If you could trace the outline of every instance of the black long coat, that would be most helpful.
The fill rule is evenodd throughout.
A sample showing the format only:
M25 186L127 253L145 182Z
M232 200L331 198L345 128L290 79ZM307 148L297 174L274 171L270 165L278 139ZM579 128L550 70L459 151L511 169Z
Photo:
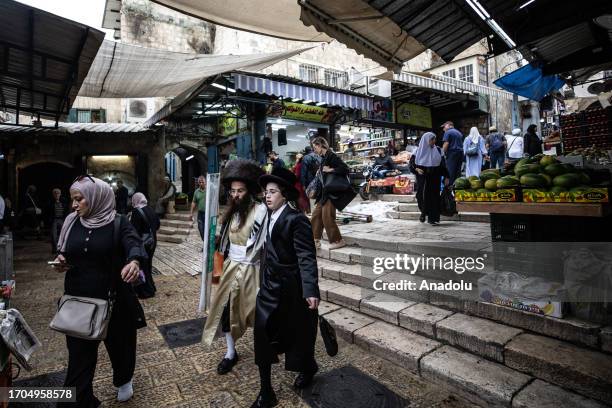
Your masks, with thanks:
M319 168L323 178L323 187L320 196L316 198L316 202L321 204L322 207L329 199L337 210L342 211L354 198L357 194L352 187L347 191L339 193L328 193L324 187L326 178L328 173L323 172L323 167L326 166L333 168L333 173L343 176L348 176L350 169L333 151L328 150L322 158Z
M320 299L316 253L310 222L302 212L287 206L276 221L272 231L264 246L260 274L260 289L256 299L255 338L255 361L257 365L264 365L278 362L277 354L285 353L285 366L286 370L302 372L316 371L317 365L313 355L317 333L318 311L309 309L305 299L312 297ZM265 224L267 229L269 215Z

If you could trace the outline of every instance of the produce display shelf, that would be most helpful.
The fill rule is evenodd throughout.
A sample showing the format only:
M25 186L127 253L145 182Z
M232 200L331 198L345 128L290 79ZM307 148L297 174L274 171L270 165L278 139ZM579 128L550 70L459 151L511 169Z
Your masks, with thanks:
M512 202L505 203L477 202L457 202L457 210L460 212L478 212L496 214L518 214L539 215L562 216L591 217L604 217L612 214L612 207L608 204L570 203L534 203Z

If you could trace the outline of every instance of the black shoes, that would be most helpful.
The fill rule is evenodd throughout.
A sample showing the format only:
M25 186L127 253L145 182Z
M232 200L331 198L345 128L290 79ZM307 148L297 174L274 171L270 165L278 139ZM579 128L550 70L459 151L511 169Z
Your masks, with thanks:
M438 220L437 222L435 221L433 222L429 222L429 224L433 226L437 226L441 224L440 223Z
M251 406L251 408L270 408L275 406L279 403L273 390L270 394L260 392L255 402Z
M311 384L314 377L316 373L316 370L315 372L301 373L298 374L294 382L294 387L298 389L303 389L307 387Z
M419 221L422 223L424 223L426 219L426 215L425 214L421 214L419 218Z
M223 375L229 373L236 364L238 361L239 357L237 353L236 353L233 359L223 358L221 362L219 364L217 368L217 373L221 375Z

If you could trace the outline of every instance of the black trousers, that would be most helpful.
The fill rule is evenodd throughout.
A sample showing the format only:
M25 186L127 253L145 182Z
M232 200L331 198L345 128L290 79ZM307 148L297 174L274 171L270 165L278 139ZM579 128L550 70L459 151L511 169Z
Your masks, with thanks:
M111 361L113 372L113 384L117 387L125 384L131 380L134 374L136 358L136 327L129 313L122 313L117 306L113 311L106 338L104 343ZM69 359L67 374L64 387L76 387L77 406L83 408L97 407L101 402L94 396L92 383L94 378L97 363L98 349L100 341L87 340L66 336ZM75 407L71 402L66 404L58 404L58 407Z
M417 174L417 200L419 209L421 213L427 216L428 222L440 222L440 185L441 183L440 176L437 172L433 172L422 175Z

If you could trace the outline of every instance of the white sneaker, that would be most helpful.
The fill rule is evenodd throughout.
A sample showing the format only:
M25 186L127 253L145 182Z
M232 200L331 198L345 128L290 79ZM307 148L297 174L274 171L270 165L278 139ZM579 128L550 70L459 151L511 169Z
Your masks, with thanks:
M315 247L316 249L320 249L321 247L321 240L315 240Z
M330 243L329 248L331 250L338 249L346 246L346 242L343 240L341 240L334 243Z
M123 385L118 388L117 401L120 402L125 402L132 398L134 393L133 388L132 380L129 381L129 382Z

